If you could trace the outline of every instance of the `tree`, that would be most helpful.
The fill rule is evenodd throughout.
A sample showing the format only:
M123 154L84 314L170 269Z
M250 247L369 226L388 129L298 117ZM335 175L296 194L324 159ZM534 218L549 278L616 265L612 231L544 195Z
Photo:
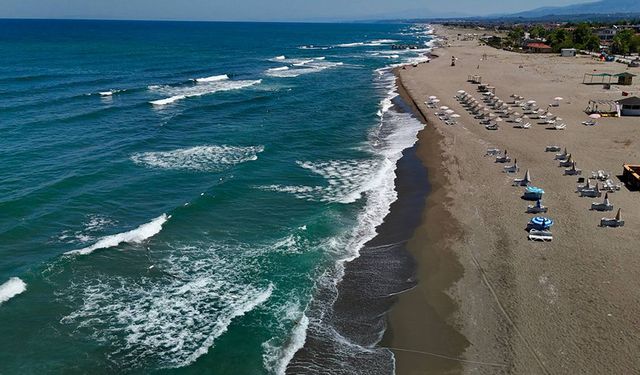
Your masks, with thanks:
M510 31L508 34L508 38L511 43L511 44L515 46L520 44L521 43L523 39L525 34L524 29L520 26L518 26Z
M584 49L586 44L589 39L593 34L591 27L586 23L580 23L575 29L572 34L572 38L576 48L580 49Z
M584 45L584 49L595 52L600 50L600 40L598 36L594 34L593 33L585 43Z
M629 54L631 50L632 44L634 42L635 34L633 30L628 29L619 32L615 35L612 41L611 50L614 54L618 54L625 55Z
M547 30L541 25L535 25L534 27L530 29L529 33L530 33L531 38L545 38L547 34Z

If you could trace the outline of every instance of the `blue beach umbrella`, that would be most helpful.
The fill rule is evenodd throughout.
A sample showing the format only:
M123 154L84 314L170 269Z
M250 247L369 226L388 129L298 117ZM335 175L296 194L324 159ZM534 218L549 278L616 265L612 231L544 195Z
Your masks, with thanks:
M552 219L544 217L539 216L531 219L530 224L534 227L538 229L548 229L552 227L554 223Z

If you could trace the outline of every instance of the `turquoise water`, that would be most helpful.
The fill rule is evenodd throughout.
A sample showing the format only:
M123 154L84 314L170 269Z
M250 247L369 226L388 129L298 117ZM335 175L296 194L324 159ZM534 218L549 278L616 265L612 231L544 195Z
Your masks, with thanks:
M425 27L405 25L350 25L62 21L16 21L0 20L0 154L0 373L163 373L264 374L283 373L309 333L324 330L321 309L331 307L333 285L340 279L343 261L355 258L360 247L373 236L396 196L393 186L395 164L402 150L413 145L420 123L391 107L395 84L390 65L418 61L423 51L393 51L390 46L394 41L425 44L431 39Z

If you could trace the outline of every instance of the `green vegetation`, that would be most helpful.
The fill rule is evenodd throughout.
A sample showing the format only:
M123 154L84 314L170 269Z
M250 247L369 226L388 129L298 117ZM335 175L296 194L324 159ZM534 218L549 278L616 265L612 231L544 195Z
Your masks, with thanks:
M624 30L617 33L614 37L611 46L611 52L615 54L626 55L630 53L636 53L640 52L640 36L635 34L633 30Z
M555 29L547 33L545 36L555 52L559 52L562 48L574 48L582 50L598 51L600 46L600 40L589 23L581 23L569 28L561 28Z

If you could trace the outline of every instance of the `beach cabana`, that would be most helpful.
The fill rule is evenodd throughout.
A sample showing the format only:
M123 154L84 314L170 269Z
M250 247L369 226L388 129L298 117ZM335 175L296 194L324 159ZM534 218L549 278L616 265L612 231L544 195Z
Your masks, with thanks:
M632 85L633 83L633 79L636 75L626 72L618 74L614 75L618 78L618 85Z
M636 97L630 97L617 101L617 103L620 107L620 112L622 116L640 116L640 98Z

